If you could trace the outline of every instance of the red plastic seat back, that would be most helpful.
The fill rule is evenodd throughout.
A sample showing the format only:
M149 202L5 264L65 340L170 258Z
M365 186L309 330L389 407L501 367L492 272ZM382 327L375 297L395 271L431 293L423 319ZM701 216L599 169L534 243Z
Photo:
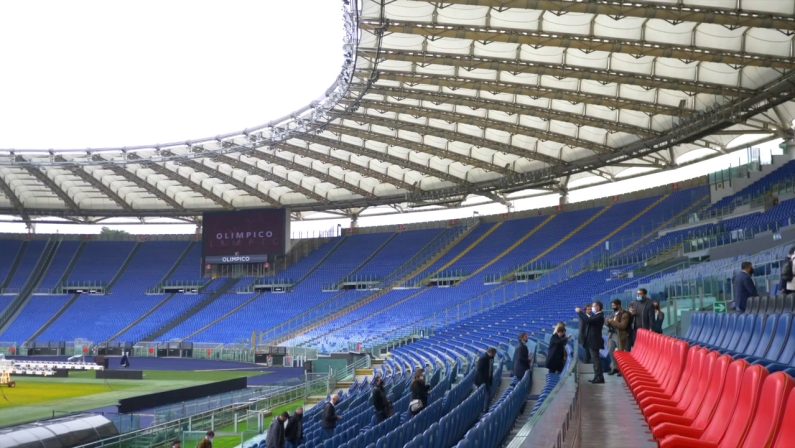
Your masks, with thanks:
M731 418L728 422L728 426L721 440L721 445L734 448L740 444L746 435L755 411L760 399L761 387L768 374L767 370L761 365L752 365L745 371L737 402L737 405ZM711 441L716 442L719 440L712 440Z
M711 440L717 443L723 436L734 413L736 408L740 390L745 378L745 374L750 365L744 360L737 360L730 364L726 379L719 403L711 420L705 429L701 439L707 440Z
M777 435L773 443L773 448L790 448L795 446L795 419L795 388L793 388L788 395Z
M698 428L705 428L707 424L711 419L713 414L720 399L725 384L732 358L727 355L722 355L714 362L710 382L706 393L694 420L690 426ZM739 375L735 374L738 382L739 380Z
M715 380L713 378L714 366L717 364L718 356L717 352L712 351L708 351L702 363L701 368L702 373L699 376L696 387L693 392L692 397L688 399L689 404L684 415L694 419L703 402L711 382Z
M744 442L743 446L751 448L768 447L779 428L787 397L795 382L789 375L783 372L777 372L768 376L763 383L760 395L760 399ZM792 420L788 425L795 425L795 420Z

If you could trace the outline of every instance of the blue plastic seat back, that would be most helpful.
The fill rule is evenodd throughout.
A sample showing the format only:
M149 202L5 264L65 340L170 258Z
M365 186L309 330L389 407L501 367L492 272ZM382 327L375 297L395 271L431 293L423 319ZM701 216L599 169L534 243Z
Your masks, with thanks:
M741 314L737 319L737 324L728 343L723 347L731 351L735 351L741 339L745 341L749 340L754 322L755 315L751 314Z
M778 315L772 314L766 315L765 326L761 334L758 344L755 346L749 344L748 350L754 350L749 354L755 358L763 358L767 352L773 337L774 331L775 333Z
M750 354L758 345L762 335L766 321L766 316L762 314L756 314L754 320L754 324L750 332L750 337L744 341L746 342L740 341L737 348L736 353L745 354Z
M697 335L701 331L704 324L705 313L696 313L692 316L690 327L686 336L685 339L694 340Z
M788 339L792 320L792 315L788 313L779 315L779 316L776 326L774 335L767 352L764 358L773 361L777 360L780 356Z
M717 341L718 337L724 329L727 319L727 314L721 314L716 316L714 328L708 340L704 341L707 345L714 346L716 341Z
M708 313L705 317L702 330L694 340L698 342L706 342L710 337L713 331L715 326L716 314L712 313Z
M716 347L721 348L725 347L729 340L731 336L735 330L738 320L738 314L726 314L726 322L721 331L718 337L713 345Z

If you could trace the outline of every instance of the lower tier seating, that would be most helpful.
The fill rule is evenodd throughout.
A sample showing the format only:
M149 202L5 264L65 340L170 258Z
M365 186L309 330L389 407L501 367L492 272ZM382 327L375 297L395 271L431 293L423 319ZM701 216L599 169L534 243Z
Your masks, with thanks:
M615 352L618 365L652 432L661 447L795 447L795 431L791 428L795 418L795 379L783 372L770 373L763 365L752 365L743 359L734 359L730 356L703 347L691 346L684 341L640 329L632 352Z

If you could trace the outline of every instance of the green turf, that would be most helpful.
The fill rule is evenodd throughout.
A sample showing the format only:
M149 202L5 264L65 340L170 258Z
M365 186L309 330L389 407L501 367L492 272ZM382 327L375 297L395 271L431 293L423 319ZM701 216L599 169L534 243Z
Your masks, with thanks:
M17 388L2 388L5 398L0 393L0 427L12 425L71 413L116 405L120 399L240 377L258 375L265 372L246 370L244 371L144 371L144 380L114 380L94 379L95 372L71 372L68 378L15 377Z

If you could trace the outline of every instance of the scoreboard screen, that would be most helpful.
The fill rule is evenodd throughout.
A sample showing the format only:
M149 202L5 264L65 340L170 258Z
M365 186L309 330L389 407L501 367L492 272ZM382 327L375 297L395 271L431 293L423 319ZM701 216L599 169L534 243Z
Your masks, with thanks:
M254 209L241 211L207 212L203 214L202 236L203 240L203 264L264 263L276 256L283 256L288 249L289 237L289 215L286 209Z

